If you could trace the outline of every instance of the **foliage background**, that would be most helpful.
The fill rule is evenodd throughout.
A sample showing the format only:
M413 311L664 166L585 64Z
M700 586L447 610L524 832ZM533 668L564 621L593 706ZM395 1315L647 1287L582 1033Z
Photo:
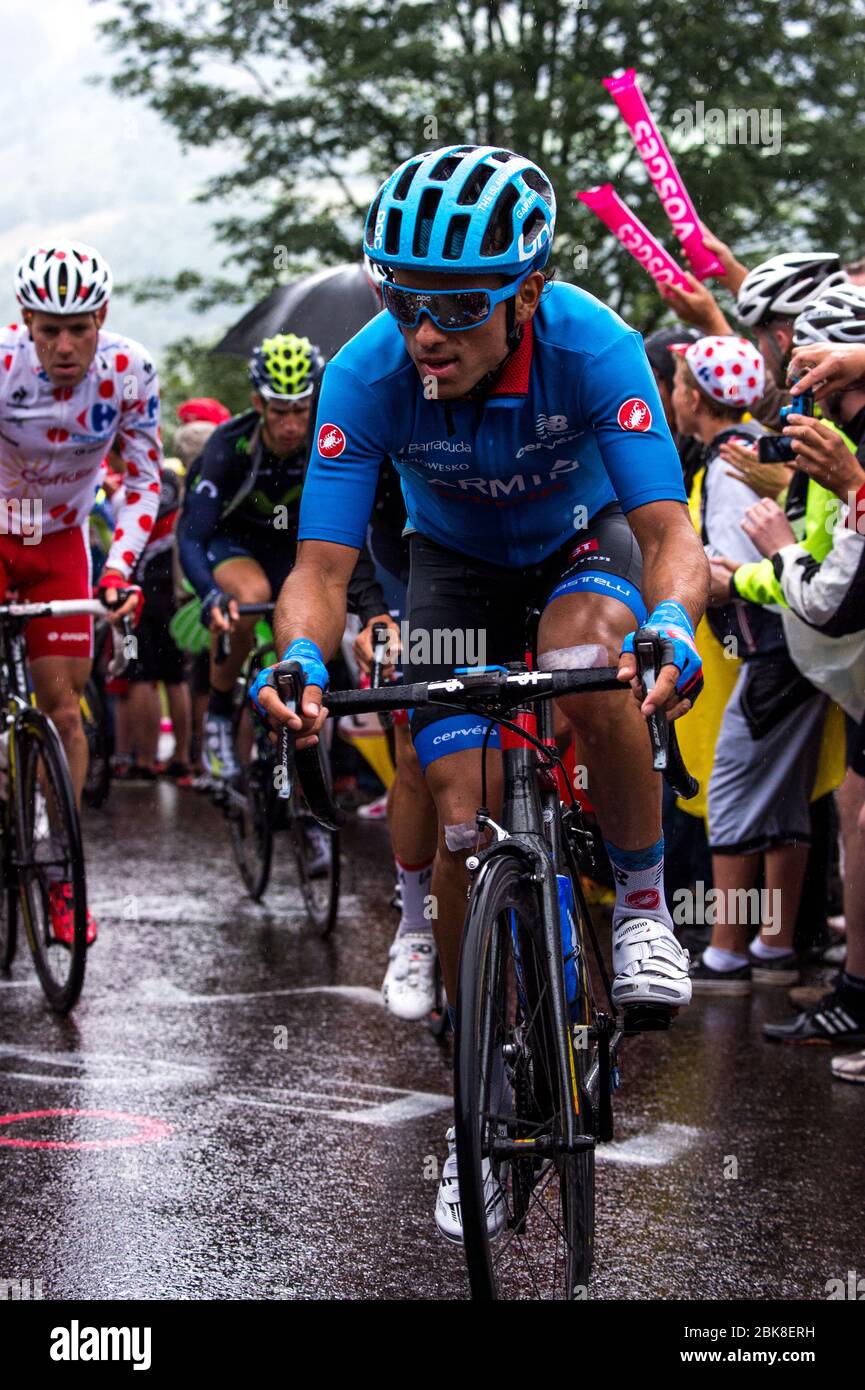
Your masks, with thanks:
M365 210L379 180L416 150L457 142L498 143L531 156L550 173L560 201L553 264L560 278L577 281L645 331L658 324L666 312L651 282L600 223L572 197L577 189L612 180L626 201L670 249L677 245L624 124L600 83L617 68L633 65L702 218L748 264L790 247L834 249L850 260L865 251L865 185L861 155L865 122L864 0L729 0L722 6L683 0L398 0L130 0L119 10L95 0L105 13L101 31L122 62L111 83L116 92L150 103L186 148L219 146L227 167L198 194L203 206L217 199L227 209L213 224L225 252L224 275L214 280L191 268L175 279L133 288L141 298L189 293L199 307L224 303L227 321L300 270L357 258ZM769 108L781 122L780 150L758 144L706 144L677 138L673 114L701 100L707 109ZM173 346L165 367L167 405L192 389L245 395L242 373L187 339Z

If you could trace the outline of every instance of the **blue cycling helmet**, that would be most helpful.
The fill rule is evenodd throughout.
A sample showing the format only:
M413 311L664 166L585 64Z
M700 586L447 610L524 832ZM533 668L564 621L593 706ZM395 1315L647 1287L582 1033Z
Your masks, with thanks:
M527 158L495 146L457 145L417 154L403 163L382 185L371 204L366 223L363 251L373 263L386 267L460 273L495 273L511 278L545 266L551 251L557 207L552 185L541 169Z

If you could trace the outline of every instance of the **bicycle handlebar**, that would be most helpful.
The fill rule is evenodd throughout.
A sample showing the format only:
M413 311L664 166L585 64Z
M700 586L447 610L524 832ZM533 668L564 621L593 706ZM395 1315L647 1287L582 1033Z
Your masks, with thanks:
M616 666L562 671L479 671L416 684L333 692L324 696L329 715L389 710L442 704L495 718L526 702L577 693L626 691L630 688L618 679ZM330 829L339 828L346 818L332 799L318 746L294 751L295 733L283 725L280 731L280 758L283 771L281 782L287 783L290 796L295 763L311 814ZM653 754L653 766L682 799L692 799L700 786L687 770L681 755L674 725L663 714L647 718ZM638 672L647 692L654 687L661 664L661 638L656 628L642 627L635 635L634 645ZM298 662L284 662L275 667L277 694L294 713L299 708L303 687L303 674Z

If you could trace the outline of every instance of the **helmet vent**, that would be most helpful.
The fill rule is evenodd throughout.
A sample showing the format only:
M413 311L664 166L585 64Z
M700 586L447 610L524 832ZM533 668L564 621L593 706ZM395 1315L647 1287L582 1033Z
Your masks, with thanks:
M421 257L428 256L435 215L442 197L442 189L426 189L421 198L415 223L415 228L413 244L413 255Z
M461 255L471 218L467 215L458 215L451 219L443 251L443 256L448 259L458 260Z
M512 184L508 184L502 191L496 202L485 231L480 250L481 256L495 256L507 250L513 239L512 213L519 197L518 192Z
M462 161L460 157L452 153L447 156L438 162L432 171L429 175L430 180L437 181L447 181L459 166Z
M546 220L543 215L539 210L535 210L528 219L523 230L523 239L524 245L530 245L535 238L546 224Z
M522 172L523 181L530 188L541 195L550 207L553 202L552 187L540 172L533 169L528 169Z
M473 171L464 185L457 199L458 205L472 205L477 202L486 185L493 176L494 172L489 165L479 165Z
M506 163L516 157L511 151L503 150L498 150L491 153L489 158L501 163Z
M417 171L420 166L420 160L406 168L400 178L394 190L392 195L395 200L405 200L412 182Z
M398 209L391 209L387 219L384 248L386 254L397 254L399 250L402 216L402 211Z

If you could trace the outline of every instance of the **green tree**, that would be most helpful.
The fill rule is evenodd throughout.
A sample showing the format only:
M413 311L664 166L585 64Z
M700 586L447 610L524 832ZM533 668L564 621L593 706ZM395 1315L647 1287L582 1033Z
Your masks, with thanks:
M177 406L191 397L206 396L218 399L235 414L250 408L250 387L245 363L233 357L213 356L209 345L187 336L171 344L161 353L159 366L163 429L166 454L172 452Z
M677 245L624 125L600 83L619 66L634 65L703 220L749 262L788 246L835 248L845 255L860 254L865 243L865 202L857 157L862 140L865 74L859 58L865 0L729 0L715 7L684 0L292 0L176 0L169 11L157 0L131 0L101 27L123 61L112 83L118 92L145 98L173 128L184 147L222 145L227 169L201 192L202 200L227 199L232 211L214 223L237 287L248 297L264 294L298 267L356 258L364 212L378 180L419 148L464 141L502 144L532 156L550 172L561 204L554 264L562 278L579 281L641 326L650 326L663 312L650 280L574 196L574 190L612 179L627 202L671 249ZM674 114L702 100L707 109L763 108L780 113L781 146L677 141ZM226 299L226 288L186 276L202 304Z

